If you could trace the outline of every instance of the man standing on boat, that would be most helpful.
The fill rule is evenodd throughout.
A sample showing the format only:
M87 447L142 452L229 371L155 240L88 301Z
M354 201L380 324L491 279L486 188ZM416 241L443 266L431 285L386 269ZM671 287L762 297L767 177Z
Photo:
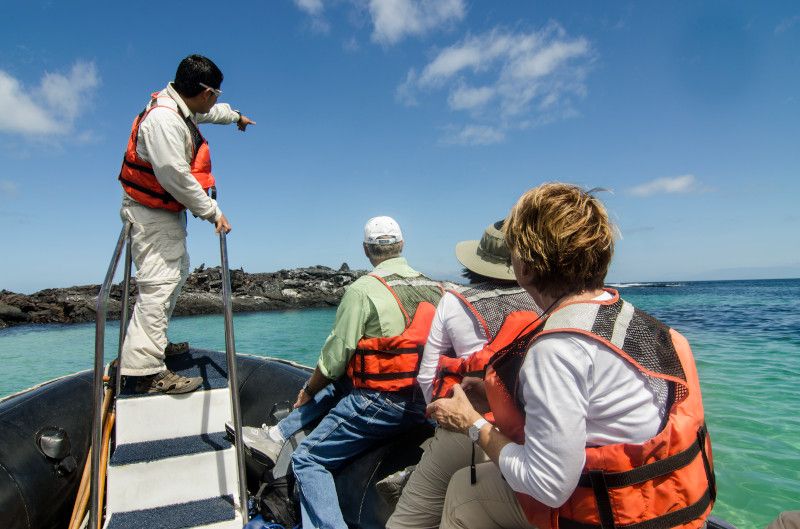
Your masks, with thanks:
M363 249L375 270L360 278L347 289L338 308L333 328L323 347L314 373L301 390L294 405L295 410L275 426L258 428L246 427L241 430L244 442L252 451L275 461L286 439L308 423L324 416L319 424L297 448L292 457L293 470L299 486L303 527L347 529L338 501L332 472L382 440L398 435L411 427L425 422L425 399L416 381L416 372L437 304L443 293L442 287L410 267L401 255L404 242L400 227L394 219L383 216L370 219L365 226Z
M124 191L121 212L122 220L131 222L132 256L136 266L138 295L122 349L121 375L139 377L135 388L140 392L185 393L197 389L202 381L201 377L184 377L167 370L164 356L188 351L188 343L170 344L167 338L167 327L181 289L189 274L189 260L186 248L186 209L195 216L213 223L217 233L231 231L231 226L215 200L215 181L212 174L208 145L197 127L197 123L236 124L241 131L254 122L227 104L218 104L223 74L211 60L199 55L192 55L182 60L177 69L175 80L164 89L153 94L144 109L134 121L119 177Z

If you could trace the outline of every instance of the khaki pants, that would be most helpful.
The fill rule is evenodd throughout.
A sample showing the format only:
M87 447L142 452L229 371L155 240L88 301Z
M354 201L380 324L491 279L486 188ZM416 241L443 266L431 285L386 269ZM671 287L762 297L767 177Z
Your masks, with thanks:
M536 529L528 521L517 500L515 494L503 478L499 469L495 463L487 462L477 465L476 470L477 478L475 486L469 483L470 468L462 468L454 474L447 491L440 529Z
M467 475L463 478L467 487L470 483L469 470L473 445L468 436L437 427L434 437L407 482L393 514L386 524L387 529L434 529L440 526L446 494L453 475L460 469L467 467ZM489 460L483 451L475 445L475 462L480 463Z
M122 350L121 361L121 375L138 376L154 374L164 370L164 350L168 342L167 327L181 289L189 274L189 260L186 248L186 214L145 207L126 198L121 209L121 218L132 222L131 243L132 257L137 270L136 277L138 293Z
M470 479L470 464L473 444L467 436L437 427L435 435L407 482L394 512L386 524L387 529L402 529L471 528L477 529L492 528L532 528L521 509L513 492L503 479L497 466L491 462L481 448L475 445L475 457L477 476L476 484L472 485Z

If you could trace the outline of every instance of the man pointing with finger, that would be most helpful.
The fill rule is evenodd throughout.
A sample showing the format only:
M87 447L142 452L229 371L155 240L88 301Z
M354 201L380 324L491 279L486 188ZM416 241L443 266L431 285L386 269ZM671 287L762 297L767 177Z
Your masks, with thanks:
M136 269L138 296L122 347L121 375L138 377L136 388L137 392L178 394L196 390L203 379L184 377L167 370L164 360L165 355L188 351L188 343L170 344L167 338L167 327L181 289L189 274L189 260L186 248L186 209L195 216L213 223L217 233L231 231L231 225L212 196L215 186L208 145L198 128L197 123L236 124L241 131L254 122L227 104L218 104L223 74L211 60L199 55L190 55L179 64L174 80L165 89L153 94L142 112L135 118L119 177L124 191L121 212L122 220L131 222L132 254Z

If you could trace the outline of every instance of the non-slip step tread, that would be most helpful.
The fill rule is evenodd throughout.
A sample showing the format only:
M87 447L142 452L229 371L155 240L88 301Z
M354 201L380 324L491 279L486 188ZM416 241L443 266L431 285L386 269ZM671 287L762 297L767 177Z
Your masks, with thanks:
M181 529L200 526L234 519L236 514L232 496L219 497L137 511L121 512L112 515L106 529Z
M166 366L174 372L182 376L193 377L199 376L203 378L203 383L197 391L222 388L227 387L227 362L225 354L217 351L194 349L190 349L187 353L166 357ZM162 395L161 393L141 394L134 391L136 377L126 377L126 381L118 398L122 399L146 397L156 395Z
M205 452L224 450L233 446L227 438L225 431L163 440L148 441L117 446L110 460L110 466L119 466L154 461Z

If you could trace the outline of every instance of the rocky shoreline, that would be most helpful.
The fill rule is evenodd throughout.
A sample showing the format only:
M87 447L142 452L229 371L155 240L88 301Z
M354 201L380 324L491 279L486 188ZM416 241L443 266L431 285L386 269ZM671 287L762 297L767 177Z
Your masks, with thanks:
M345 262L338 270L323 266L291 269L268 273L247 273L243 269L231 270L232 307L235 312L253 312L320 307L332 307L338 305L345 288L368 271L362 270L351 270ZM45 289L30 295L20 294L4 290L0 290L0 328L23 324L58 323L77 323L94 321L96 300L100 289L99 284L64 288ZM190 274L176 305L175 315L222 314L221 288L222 276L220 267L208 268L202 265ZM108 319L119 319L123 286L117 284L112 287L108 308ZM131 279L131 304L135 301L136 290L135 279Z

